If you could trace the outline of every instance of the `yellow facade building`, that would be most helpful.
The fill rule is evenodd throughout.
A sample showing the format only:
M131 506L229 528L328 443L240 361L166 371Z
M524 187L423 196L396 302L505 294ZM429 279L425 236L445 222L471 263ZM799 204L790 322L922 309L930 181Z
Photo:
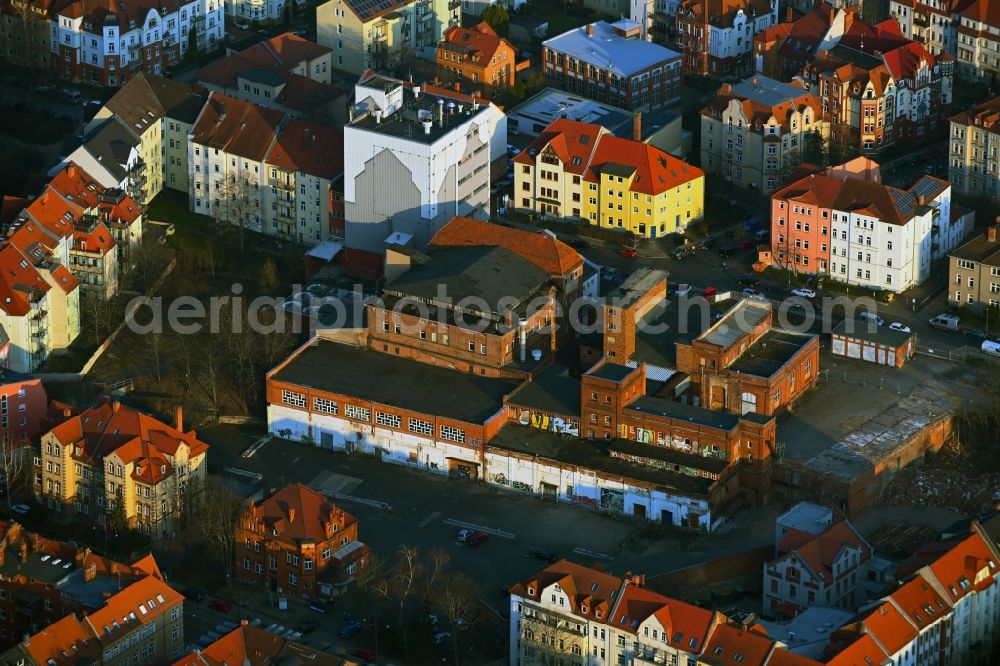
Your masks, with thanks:
M704 213L704 172L648 144L615 136L602 126L560 118L551 124L539 137L515 158L515 174L514 207L522 211L580 220L605 229L615 229L638 236L652 238L675 232L682 232L691 224L701 219Z

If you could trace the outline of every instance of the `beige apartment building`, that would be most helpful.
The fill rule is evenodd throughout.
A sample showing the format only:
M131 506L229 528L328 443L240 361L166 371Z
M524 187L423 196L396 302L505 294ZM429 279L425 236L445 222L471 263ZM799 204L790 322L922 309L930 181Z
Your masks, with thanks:
M208 446L196 438L194 432L183 433L182 411L178 409L175 425L169 426L152 417L116 403L106 403L76 415L64 414L65 419L42 437L35 473L35 492L39 501L65 520L80 520L106 526L114 518L116 503L122 502L129 527L148 534L154 542L169 537L176 532L181 511L188 491L196 492L203 487L207 470L206 455Z
M50 4L44 0L11 0L0 5L0 58L11 64L17 64L41 70L53 69L51 50L52 28L48 10Z
M948 302L956 305L991 306L1000 306L1000 245L997 240L1000 233L1000 219L988 230L955 249L949 256L949 286Z
M950 118L949 157L949 176L955 192L972 196L996 197L1000 191L1000 185L998 149L1000 145L1000 96Z
M388 0L382 3L374 3L363 0L330 0L316 7L317 43L332 50L332 66L359 75L368 70L384 71L395 67L424 49L434 49L445 29L460 22L462 4L457 0Z
M801 162L810 133L817 132L825 139L829 134L829 123L823 119L819 102L810 91L796 84L783 83L760 75L735 84L724 84L715 99L701 111L701 167L706 173L715 174L738 186L769 193L781 184L783 171Z

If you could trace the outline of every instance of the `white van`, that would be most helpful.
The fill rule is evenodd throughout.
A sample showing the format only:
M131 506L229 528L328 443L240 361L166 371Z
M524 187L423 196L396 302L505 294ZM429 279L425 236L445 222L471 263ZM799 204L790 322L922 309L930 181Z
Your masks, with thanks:
M858 313L858 318L863 321L869 321L874 323L878 326L883 326L885 323L884 319L883 319L876 314L871 312L865 312Z
M984 340L981 344L981 350L986 353L996 356L1000 356L1000 342L997 342L988 340Z

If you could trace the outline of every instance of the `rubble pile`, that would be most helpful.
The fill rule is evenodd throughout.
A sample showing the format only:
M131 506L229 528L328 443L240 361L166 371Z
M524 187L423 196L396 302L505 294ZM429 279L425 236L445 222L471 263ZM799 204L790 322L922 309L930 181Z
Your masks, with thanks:
M1000 496L1000 473L982 473L968 456L957 450L953 444L949 444L937 455L922 464L908 466L898 472L885 490L883 498L887 504L899 506L930 506L954 509L968 515L978 514L993 507Z

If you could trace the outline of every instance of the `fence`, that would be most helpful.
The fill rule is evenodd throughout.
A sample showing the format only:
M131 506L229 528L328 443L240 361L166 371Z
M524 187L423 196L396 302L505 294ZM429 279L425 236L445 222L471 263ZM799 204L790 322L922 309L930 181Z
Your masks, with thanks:
M956 362L966 363L972 360L989 359L990 357L979 350L971 347L965 346L954 349L945 349L937 348L926 345L917 344L915 347L915 353Z

